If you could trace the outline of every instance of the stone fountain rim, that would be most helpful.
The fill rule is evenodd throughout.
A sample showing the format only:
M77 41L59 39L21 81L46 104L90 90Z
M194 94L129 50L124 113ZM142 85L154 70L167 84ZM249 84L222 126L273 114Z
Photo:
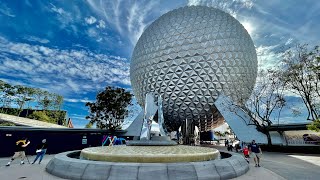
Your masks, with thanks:
M80 156L84 159L88 160L103 161L110 162L141 163L165 163L192 162L207 161L216 159L220 155L218 150L214 148L194 146L178 145L180 146L165 146L167 153L162 152L158 153L148 153L153 150L154 148L158 148L158 146L146 146L142 148L153 148L143 154L140 152L132 152L129 154L123 153L122 155L120 150L109 153L108 150L110 148L120 148L121 151L123 148L129 150L134 147L138 147L139 148L143 146L119 146L110 146L112 147L104 146L84 148L81 152ZM172 148L180 150L184 149L185 150L182 154L175 151L169 152L171 149Z
M197 162L162 163L133 163L93 161L71 158L68 155L80 152L82 150L77 150L75 151L70 151L57 154L49 162L46 167L47 172L58 177L68 179L106 179L110 178L121 179L128 179L134 177L137 179L151 179L147 176L151 173L153 177L164 177L168 179L174 179L181 178L180 176L194 177L194 179L228 179L240 176L246 173L249 169L249 165L241 155L223 151L219 151L223 153L232 155L228 158ZM127 171L122 171L124 167ZM102 169L104 171L98 171Z

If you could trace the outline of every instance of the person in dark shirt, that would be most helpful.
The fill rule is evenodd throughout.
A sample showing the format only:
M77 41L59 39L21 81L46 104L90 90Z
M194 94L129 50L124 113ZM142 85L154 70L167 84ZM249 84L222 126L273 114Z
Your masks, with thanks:
M19 157L21 157L21 161L20 163L21 165L24 164L24 158L26 157L25 155L25 151L26 147L30 144L30 141L26 138L22 138L22 139L16 142L16 149L14 154L10 161L8 162L6 166L10 166L11 162L15 159Z
M259 145L255 143L255 140L253 140L249 147L250 153L251 154L253 155L255 164L255 167L260 167L260 160L262 153L261 149Z
M37 155L36 157L32 163L33 164L37 161L40 156L39 164L40 164L47 150L47 144L46 139L43 139L41 143L37 145L37 149L36 151Z

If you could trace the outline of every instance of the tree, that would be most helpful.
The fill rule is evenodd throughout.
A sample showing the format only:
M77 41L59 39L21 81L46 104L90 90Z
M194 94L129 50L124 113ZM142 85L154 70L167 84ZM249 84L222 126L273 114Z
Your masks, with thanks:
M97 127L101 129L108 129L113 130L120 129L125 117L128 115L128 111L127 106L131 104L131 100L133 95L129 92L122 88L118 88L107 86L105 90L98 93L96 97L96 102L91 103L91 101L85 104L89 107L90 114L85 119L89 119L91 124L96 123Z
M13 86L1 80L0 81L0 102L1 110L0 112L17 116L20 116L27 103L28 109L26 114L25 117L28 117L53 123L59 123L63 122L65 118L66 112L60 110L63 102L63 97L60 95L36 88L29 87L18 85ZM36 105L35 104L39 105L37 107L41 106L44 111L42 112L33 111L33 113L29 115L29 109L32 109L32 105ZM13 101L18 108L11 107Z
M214 134L219 137L219 140L221 137L225 137L225 134L219 131L215 131Z
M312 124L308 125L307 126L308 129L313 131L320 132L320 120L318 119L314 121L313 120Z
M11 84L6 83L3 81L1 81L0 86L1 86L2 94L2 111L3 113L3 108L6 107L10 107L12 101L12 97L16 94L14 90L14 86L9 85Z
M280 80L278 71L272 70L263 70L259 71L258 75L258 79L250 97L246 99L247 95L242 95L239 91L236 98L234 98L234 102L230 108L231 111L237 114L237 112L234 107L240 108L243 111L249 116L251 121L257 128L257 130L263 133L267 136L268 141L268 145L272 145L271 135L270 137L269 129L272 124L271 117L273 115L277 115L279 119L281 111L286 104L284 96L284 90L285 90L283 82ZM248 92L252 91L248 88ZM243 117L239 115L239 117Z
M53 99L54 109L60 111L61 109L62 103L63 105L63 100L64 100L63 96L57 94L53 94Z
M320 50L319 46L315 46L313 49L309 50L310 49L307 44L302 45L298 45L294 48L287 50L284 54L282 62L282 66L283 72L281 76L282 80L285 84L288 90L296 94L301 97L308 112L307 119L314 121L319 119L319 115L320 85Z
M38 103L42 108L42 109L46 111L47 110L51 107L49 106L52 106L52 94L46 91L42 91L40 94L42 97Z
M226 136L231 135L232 135L229 131L225 131L224 133Z
M26 102L30 101L32 99L29 96L30 93L29 93L32 88L25 87L20 85L18 85L16 86L17 96L16 94L17 98L17 103L19 107L18 117L19 116L22 111Z
M93 124L90 122L86 124L85 128L90 128L88 129L92 128Z
M34 97L36 90L33 88L29 88L27 93L28 97L26 100L27 102L27 111L26 116L30 115L29 114L29 109L31 108L32 110L32 107L30 107L30 102L32 102L36 99Z

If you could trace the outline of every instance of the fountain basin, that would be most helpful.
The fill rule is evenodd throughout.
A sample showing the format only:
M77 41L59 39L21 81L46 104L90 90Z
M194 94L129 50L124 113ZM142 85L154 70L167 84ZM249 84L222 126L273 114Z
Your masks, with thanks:
M92 161L80 159L77 159L81 151L72 151L70 152L66 152L55 155L46 166L46 171L51 174L66 179L81 179L85 180L106 179L137 180L141 180L160 179L165 180L169 179L192 180L221 180L234 178L245 174L249 169L249 165L241 155L235 153L225 152L221 152L221 157L226 157L223 159L218 159L209 161L197 162L169 163L123 163L99 161Z
M114 162L121 162L144 163L166 163L189 162L193 162L214 160L220 155L218 150L212 148L192 146L186 146L181 145L177 146L161 146L163 147L155 146L110 146L86 148L81 151L80 157L87 160L103 161Z

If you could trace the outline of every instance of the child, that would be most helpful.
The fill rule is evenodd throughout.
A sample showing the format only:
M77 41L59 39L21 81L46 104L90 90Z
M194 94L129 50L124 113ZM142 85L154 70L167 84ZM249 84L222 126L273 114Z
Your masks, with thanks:
M243 148L243 153L246 161L247 161L248 164L249 162L249 151L248 146L245 146L244 150Z

